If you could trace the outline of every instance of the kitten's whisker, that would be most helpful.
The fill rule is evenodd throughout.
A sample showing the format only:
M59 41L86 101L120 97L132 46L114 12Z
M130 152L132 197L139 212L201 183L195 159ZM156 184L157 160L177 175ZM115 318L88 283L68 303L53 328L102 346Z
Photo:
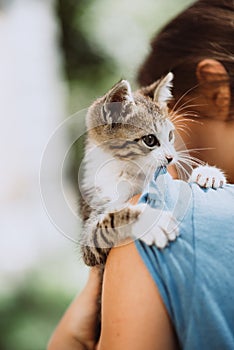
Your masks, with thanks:
M181 104L179 108L183 107L184 106L188 103L189 103L198 99L198 96L194 97L192 97L188 100ZM180 109L175 110L177 111Z
M201 116L197 113L195 112L197 111L191 111L193 110L189 111L188 111L182 114L182 117L183 119L187 116L191 117L190 116L197 118L201 118Z
M183 129L189 129L187 130L191 131L191 128L186 124L175 124L176 129L180 128Z
M183 150L179 150L177 151L181 153L185 153L192 152L199 153L199 151L208 150L213 150L216 148L208 147L206 148L194 148Z
M182 105L174 112L178 114L183 114L182 111L187 110L189 111L189 108L194 107L203 107L208 105L206 104L186 104ZM188 103L190 102L189 100ZM197 111L192 111L195 112Z
M190 128L190 127L187 123L186 124L184 120L179 120L175 122L173 122L173 123L175 127L176 128L181 127Z
M176 130L179 130L183 132L189 137L190 137L190 135L188 131L187 132L186 128L178 127L176 127ZM191 132L190 128L189 131Z
M170 116L170 119L173 124L177 123L178 122L183 122L183 118L180 116Z
M180 169L178 165L176 164L175 163L176 170L178 174L179 179L182 179L182 174Z
M191 119L191 117L184 116L186 117L183 118L187 121L185 122L189 122L190 124L190 122L200 124L198 125L203 125L205 124L201 121L196 120L192 119L194 117L193 115Z
M205 165L205 163L199 160L190 159L185 157L184 158L180 157L178 161L191 165L197 165L195 166L201 165Z
M194 168L189 165L185 163L184 162L185 166L184 166L180 163L178 161L177 165L178 167L182 172L184 176L184 177L188 178L190 175L193 169ZM189 168L187 171L186 167Z
M196 123L202 125L203 125L203 122L201 121L195 120L191 118L200 118L200 116L198 114L186 112L186 113L182 114L184 115L171 116L170 119L175 126L179 124L177 123L180 122L184 124L185 120L187 122L191 122Z
M180 178L182 179L187 176L185 168L180 164L178 163L175 165L177 165L177 169L178 169L180 174Z
M176 122L172 121L175 127L181 126L185 127L189 127L188 124L189 123L196 123L202 126L204 123L200 121L196 120L195 120L190 117L185 116L182 120L179 120L179 118Z
M191 161L191 162L187 160L189 159L183 159L185 160L181 159L177 162L183 163L187 165L192 168L195 166L196 167L201 165L205 165L203 164L198 163L195 161Z
M180 111L176 111L172 113L170 111L170 119L173 120L179 119L183 120L185 118L183 117L187 115L189 116L193 116L197 118L201 118L201 117L198 113L197 111L193 110L188 110L186 111L181 113ZM194 106L199 106L197 105L191 105L191 107Z
M200 85L198 84L196 84L196 85L189 89L179 98L175 104L172 109L172 111L174 111L178 105L187 94L190 94L188 93L195 89Z
M176 119L171 119L171 120L175 126L176 125L180 124L184 125L185 120L189 119L187 116L183 117L179 116L181 117L177 117Z
M179 165L180 163L180 166L184 168L185 167L181 164L185 164L188 168L189 167L190 170L194 169L193 168L194 163L193 165L189 162L187 161L189 160L185 160L179 159L178 162Z
M178 113L183 110L186 109L188 109L190 107L199 107L208 105L204 103L190 104L189 106L189 103L199 98L200 97L194 97L196 98L192 98L187 101L186 101L181 105L177 108L179 109L172 109L172 112Z
M205 163L203 161L198 158L195 157L187 154L182 154L179 152L177 152L179 157L181 158L179 159L188 159L200 162L201 162Z
M184 168L186 167L184 167L178 162L174 165L176 165L176 168L179 173L180 178L182 179L190 176L189 172Z
M196 161L188 158L180 157L178 160L178 162L181 162L186 163L190 165L194 163L196 163Z
M200 158L195 157L189 154L180 152L177 152L180 157L181 155L181 157L190 159L195 160L201 161Z
M178 116L173 119L172 117L171 120L173 123L177 123L178 121L180 122L184 122L186 119L186 121L191 119L191 117L194 118L200 118L197 114L189 113L187 112L182 115Z
M175 121L179 120L183 120L183 116L181 114L173 113L174 114L170 114L170 117L171 121L175 122Z
M196 114L189 113L185 113L183 116L183 117L181 121L185 122L184 121L188 122L189 121L193 121L192 117L193 118L197 118L198 119L201 117ZM201 120L200 122L197 120L194 121L201 123L199 124L203 124L203 123Z
M184 120L178 119L175 121L170 120L173 122L173 123L175 127L179 126L183 126L187 124L184 123Z

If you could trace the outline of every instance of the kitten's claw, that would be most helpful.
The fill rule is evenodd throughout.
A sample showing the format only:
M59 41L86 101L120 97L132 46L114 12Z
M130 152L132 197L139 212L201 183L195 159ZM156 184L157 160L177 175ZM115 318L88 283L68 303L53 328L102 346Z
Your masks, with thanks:
M170 242L175 240L179 234L178 224L170 212L157 209L154 209L147 205L141 206L144 210L137 221L133 226L133 235L138 238L144 242L148 245L152 245L155 244L158 248L162 249L166 247Z
M200 187L207 188L211 188L216 189L222 187L226 184L226 178L223 172L219 169L218 168L206 165L207 166L200 166L194 169L189 179L189 182L192 183L192 182L197 183Z

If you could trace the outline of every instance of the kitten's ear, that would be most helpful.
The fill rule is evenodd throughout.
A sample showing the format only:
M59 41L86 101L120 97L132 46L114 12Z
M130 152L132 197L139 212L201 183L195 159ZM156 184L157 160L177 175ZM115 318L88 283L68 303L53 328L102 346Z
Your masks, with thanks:
M106 101L107 103L118 102L133 102L134 100L132 94L131 87L128 81L126 80L122 80L116 84L106 95Z
M158 83L154 92L154 96L153 100L161 105L162 105L166 106L170 99L172 98L171 89L173 85L172 82L174 75L173 77L173 73L169 72L165 77L158 81Z
M141 89L140 92L146 96L149 96L153 101L157 103L163 107L166 106L169 101L172 97L171 90L172 87L173 73L169 72L166 76L150 85Z
M122 119L127 116L130 111L130 109L134 103L134 101L132 93L130 83L126 80L122 80L116 84L104 97L104 102L102 110L103 118L106 123L111 124L121 122L121 118Z

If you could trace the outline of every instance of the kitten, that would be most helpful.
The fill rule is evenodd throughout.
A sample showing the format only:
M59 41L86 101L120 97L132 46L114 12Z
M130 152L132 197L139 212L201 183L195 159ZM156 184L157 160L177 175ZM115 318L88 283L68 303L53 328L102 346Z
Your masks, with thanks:
M171 241L175 240L178 234L178 225L170 212L157 209L153 209L146 205L140 204L133 206L129 203L130 198L143 190L146 184L152 179L156 169L160 167L165 167L178 161L178 157L174 145L175 136L174 132L175 128L169 118L167 103L171 96L173 74L169 72L167 76L149 86L132 93L130 85L126 80L119 81L107 94L95 101L88 111L86 119L87 129L87 136L84 160L84 171L81 186L81 212L83 220L83 231L81 242L83 257L86 264L90 266L104 264L109 251L114 246L119 244L129 237L135 237L139 238L148 244L156 244L159 248L163 248ZM207 175L207 170L199 167L189 180L211 187L218 187L225 183L225 177L216 167L211 176Z

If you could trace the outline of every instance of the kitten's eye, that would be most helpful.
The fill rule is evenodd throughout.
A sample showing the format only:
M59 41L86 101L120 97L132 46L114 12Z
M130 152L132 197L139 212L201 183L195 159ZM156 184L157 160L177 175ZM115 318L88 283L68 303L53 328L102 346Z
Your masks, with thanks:
M171 130L169 133L169 141L172 141L174 138L174 132Z
M156 136L152 134L151 134L144 136L142 139L146 146L150 148L152 148L156 146L160 146L160 143Z

